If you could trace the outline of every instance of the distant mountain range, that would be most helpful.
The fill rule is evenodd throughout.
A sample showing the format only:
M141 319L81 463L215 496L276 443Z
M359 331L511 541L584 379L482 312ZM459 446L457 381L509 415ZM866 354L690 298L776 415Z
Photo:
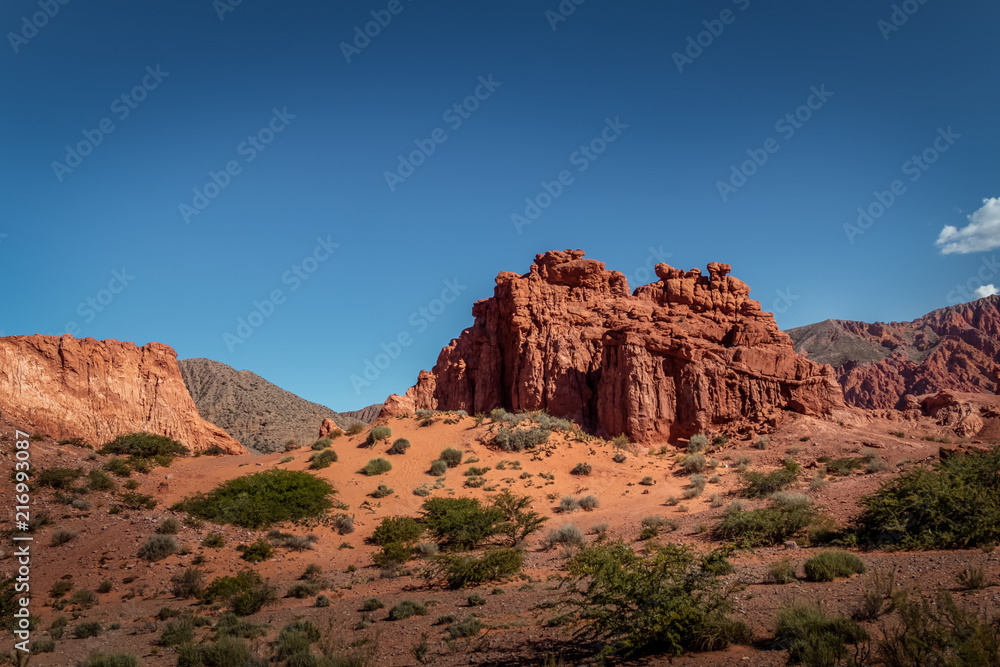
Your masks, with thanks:
M358 411L339 413L325 406L307 401L246 370L238 371L222 363L203 358L184 359L178 362L184 382L202 418L220 427L250 450L262 453L282 451L289 442L300 446L314 442L324 419L329 418L344 430L359 422L367 424L378 415L381 405L370 406Z
M965 392L997 393L1000 368L1000 296L991 296L974 301L937 310L910 322L873 323L839 320L829 320L789 330L796 351L812 360L834 366L848 404L866 408L898 408L904 406L903 396L933 393L943 389Z

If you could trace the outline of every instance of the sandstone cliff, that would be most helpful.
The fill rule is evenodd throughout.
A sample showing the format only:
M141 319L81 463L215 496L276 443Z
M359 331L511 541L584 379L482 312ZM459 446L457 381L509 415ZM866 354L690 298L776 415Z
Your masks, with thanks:
M788 331L798 352L818 362L832 364L844 389L845 399L849 404L866 408L905 408L905 396L931 394L942 390L992 394L997 392L1000 363L1000 296L991 296L971 302L937 310L910 322L870 323L852 321L830 320Z
M6 421L27 432L41 432L55 438L81 437L96 448L122 434L143 431L168 436L197 451L216 445L232 454L246 454L246 449L219 427L201 418L183 382L173 348L154 342L140 348L132 343L113 340L76 339L67 334L61 337L34 335L0 338L0 408Z
M576 251L540 253L527 274L499 273L493 297L479 301L473 306L474 324L442 350L432 372L421 371L417 383L402 396L389 396L382 416L422 409L463 409L471 414L501 406L513 411L543 409L554 415L569 418L606 437L624 433L637 442L672 439L712 430L734 430L779 421L783 409L824 416L844 404L832 367L812 362L794 353L791 341L749 295L749 286L728 274L730 266L712 262L705 277L698 268L687 272L662 264L655 266L659 282L630 290L624 275Z

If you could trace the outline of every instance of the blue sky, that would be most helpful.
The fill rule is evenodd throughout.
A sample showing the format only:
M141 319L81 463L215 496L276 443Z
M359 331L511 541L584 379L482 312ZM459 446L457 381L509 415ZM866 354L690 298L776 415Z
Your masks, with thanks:
M579 247L641 285L659 260L685 269L726 261L785 329L825 319L907 320L1000 285L994 251L1000 244L999 62L994 37L1000 6L986 1L837 3L734 1L433 3L410 0L330 3L187 0L164 3L10 0L0 9L2 90L0 262L2 334L62 334L170 344L181 357L207 357L256 373L308 399L346 411L405 390L448 341L471 323L472 302L491 295L498 270L526 272L537 252Z

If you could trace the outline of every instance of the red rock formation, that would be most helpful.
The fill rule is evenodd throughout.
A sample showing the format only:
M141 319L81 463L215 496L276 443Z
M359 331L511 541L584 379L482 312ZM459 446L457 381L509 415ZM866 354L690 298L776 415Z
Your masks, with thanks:
M474 324L443 349L432 372L421 371L416 385L403 396L389 396L382 417L422 409L463 409L472 414L501 406L511 410L545 409L551 414L572 419L605 437L625 433L635 443L677 438L708 430L730 430L779 421L783 409L824 416L844 403L832 369L794 354L791 340L777 328L772 315L761 311L759 303L749 298L748 285L728 275L729 264L709 263L707 277L698 269L685 272L662 263L655 267L660 281L631 291L624 276L577 251L540 253L528 274L499 273L493 297L473 305Z
M903 408L906 394L922 395L947 390L962 392L996 393L1000 360L1000 296L992 296L956 306L937 310L911 322L873 323L832 320L788 331L795 342L797 351L819 362L833 364L844 389L845 400L850 404L866 408Z
M55 438L80 437L97 447L122 434L144 431L176 439L193 450L203 450L215 445L232 454L247 454L246 449L220 428L201 418L183 382L173 348L153 342L141 348L132 343L113 340L76 339L69 335L60 337L35 335L0 338L0 408L6 421L27 432L41 432Z

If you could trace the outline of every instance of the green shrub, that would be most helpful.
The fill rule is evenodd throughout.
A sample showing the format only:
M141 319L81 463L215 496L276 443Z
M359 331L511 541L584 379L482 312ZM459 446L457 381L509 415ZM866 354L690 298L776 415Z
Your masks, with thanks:
M60 598L67 594L73 587L72 581L63 579L55 581L50 590L49 595L54 598Z
M274 550L271 544L262 538L261 538L250 544L246 545L237 545L236 550L242 554L242 558L251 563L257 563L271 558L274 554Z
M200 644L186 644L181 646L178 651L178 667L232 667L255 664L251 658L251 651L246 642L236 636L222 635L215 642Z
M112 580L108 579L103 579L100 583L97 588L97 593L102 594L110 593L113 588L113 584Z
M56 642L51 639L34 639L30 645L30 651L32 654L51 653L55 651Z
M156 501L150 495L133 492L126 492L118 495L118 499L122 507L133 510L145 509L150 510L156 508Z
M815 582L832 581L839 577L847 577L855 573L862 574L866 571L864 563L855 555L840 551L825 551L807 559L804 565L806 580Z
M673 545L651 546L649 556L639 555L623 542L586 548L569 561L567 569L574 585L585 580L590 584L582 588L571 586L565 602L580 609L580 617L588 622L581 630L581 637L601 641L605 645L598 655L599 660L613 653L625 657L652 650L678 655L684 651L721 650L734 641L747 642L752 638L746 626L725 616L731 606L730 591L725 588L716 575L718 558L710 554L699 557L687 547Z
M533 448L547 441L550 434L549 430L537 426L525 429L504 427L498 430L493 443L505 452L518 452Z
M374 564L379 567L384 569L393 570L411 559L413 555L413 547L408 544L404 544L400 542L390 542L382 546L381 551L376 552L372 557Z
M294 461L294 456L289 455L287 456L282 456L279 462L280 463L282 464Z
M339 535L343 535L353 533L355 529L353 522L353 518L345 513L339 513L331 519L331 526L336 529Z
M617 463L622 463L627 460L627 456L622 452L617 452L614 456L612 460Z
M211 532L203 538L202 544L206 547L219 549L225 545L225 539L221 534L213 532Z
M74 592L74 593L69 600L70 603L88 609L97 604L98 600L97 596L93 591L86 589L81 589Z
M413 518L405 515L387 517L383 519L372 535L371 540L374 544L381 546L395 542L402 543L409 543L414 542L424 533L424 527Z
M449 466L447 462L443 460L436 460L431 463L430 470L430 474L436 476L440 476L445 474Z
M372 476L383 474L392 470L392 464L387 459L381 458L371 459L364 467L362 471L365 475Z
M319 451L330 448L332 445L332 439L327 437L326 438L322 438L313 443L311 449L315 451Z
M375 426L370 430L366 439L366 444L369 446L373 446L379 441L391 437L392 431L390 427L384 426Z
M109 491L115 489L115 484L109 475L103 471L98 469L92 469L87 476L87 485L90 490L97 491Z
M362 605L362 611L369 612L375 611L384 608L385 605L379 599L374 597L369 598L365 599Z
M860 470L865 463L865 460L861 458L845 457L829 461L825 464L827 472L831 475L838 476L848 476L855 470Z
M761 435L755 440L754 447L759 450L766 450L769 444L769 439L766 435Z
M454 468L461 464L463 456L462 452L460 450L453 448L447 448L440 453L440 460L445 462L448 468Z
M58 529L53 532L51 539L51 546L59 546L68 542L76 538L78 534L77 531L70 529Z
M328 607L332 604L328 596L320 594L316 599L313 605L318 608Z
M581 547L586 544L586 540L581 529L574 524L568 523L557 529L550 530L548 536L548 542L552 545L556 545L577 547Z
M227 637L236 637L250 639L261 637L267 634L268 626L261 624L254 624L242 619L234 613L227 612L217 622L214 629L218 638Z
M751 471L743 473L745 485L741 491L742 495L752 498L767 496L786 488L795 482L801 469L798 463L791 460L786 460L782 468L767 474Z
M651 486L655 484L655 480L650 476L645 476L637 483L644 486Z
M222 484L208 494L197 494L177 504L174 508L217 523L227 523L255 529L267 527L276 522L296 520L321 515L333 505L328 496L334 492L329 483L306 472L275 469L237 478Z
M158 643L161 646L176 646L182 644L189 643L194 640L194 631L195 627L192 616L179 618L179 620L168 623L161 633Z
M310 456L309 461L310 462L309 469L323 469L338 461L338 457L335 451L331 449L326 449Z
M867 546L918 549L969 548L1000 542L1000 446L985 453L949 457L929 468L914 468L885 483L874 494L861 498L862 512L855 521L852 530L859 542Z
M790 664L803 664L812 666L845 664L853 655L848 652L847 645L856 645L869 640L867 632L855 622L845 617L831 617L826 615L820 604L797 600L779 607L777 627L774 642L774 648L788 650Z
M100 636L104 630L103 626L98 622L84 622L79 624L73 629L73 636L79 639Z
M400 438L396 440L387 452L387 454L394 455L403 455L410 448L411 444L407 439Z
M817 520L817 513L808 505L784 505L773 500L770 506L750 511L743 510L739 505L731 506L722 516L720 521L713 530L713 537L727 541L735 541L747 547L766 546L780 544L807 528Z
M313 582L299 581L290 586L286 593L286 597L290 597L302 599L316 595L319 591L323 589L323 585L318 582Z
M620 449L627 447L630 443L628 438L625 434L621 434L612 438L611 442L613 446Z
M48 468L38 473L35 477L35 481L39 486L48 487L61 490L71 490L75 481L79 478L83 476L83 471L78 469L62 468Z
M592 466L587 463L579 463L571 470L571 474L585 476L589 476L592 470Z
M349 427L346 432L348 436L358 435L364 431L365 424L361 422L357 422Z
M176 441L161 435L146 433L134 433L126 435L122 435L107 443L98 452L102 454L114 454L146 459L158 456L170 458L179 455L185 455L189 453L188 448Z
M392 607L389 613L388 619L394 621L407 619L415 615L427 615L427 609L423 604L410 600L403 600Z
M388 496L393 494L394 490L388 487L384 484L379 484L376 490L370 494L373 498L380 499Z
M483 606L487 603L486 599L477 593L473 593L468 596L467 601L468 606L472 607L479 606Z
M490 581L494 581L519 573L523 564L523 551L515 548L500 547L487 550L481 557L458 555L437 555L428 571L428 577L441 576L449 588L455 589Z
M795 570L790 557L785 557L771 564L768 570L766 581L770 583L782 585L797 581Z
M171 580L170 592L176 597L181 599L185 599L199 596L204 587L204 571L197 567L192 566L187 568L182 572L173 576Z
M132 470L125 459L113 458L108 461L104 466L106 470L119 477L127 478L131 476Z
M143 559L149 561L158 561L164 559L178 551L180 546L176 539L172 536L159 534L151 537L145 542L138 552L138 556Z
M121 653L106 654L99 652L94 652L89 655L87 659L79 664L83 667L139 667L140 663L137 657L131 654Z
M690 438L687 448L687 452L691 454L703 451L709 444L709 441L706 435L699 433Z
M423 522L442 548L457 550L473 550L492 536L503 533L502 524L504 520L503 511L495 507L484 507L477 499L467 498L428 498L422 505Z
M473 616L467 616L461 621L450 623L445 631L449 639L453 640L461 638L468 638L475 637L483 629L484 625L481 620Z
M168 517L161 522L157 529L157 533L162 534L175 534L179 532L181 525L179 521L174 517Z
M600 506L599 499L594 495L590 494L579 499L579 506L583 509L589 511L595 509Z
M559 508L562 513L570 513L580 508L580 503L579 499L572 496L565 496L561 499Z

